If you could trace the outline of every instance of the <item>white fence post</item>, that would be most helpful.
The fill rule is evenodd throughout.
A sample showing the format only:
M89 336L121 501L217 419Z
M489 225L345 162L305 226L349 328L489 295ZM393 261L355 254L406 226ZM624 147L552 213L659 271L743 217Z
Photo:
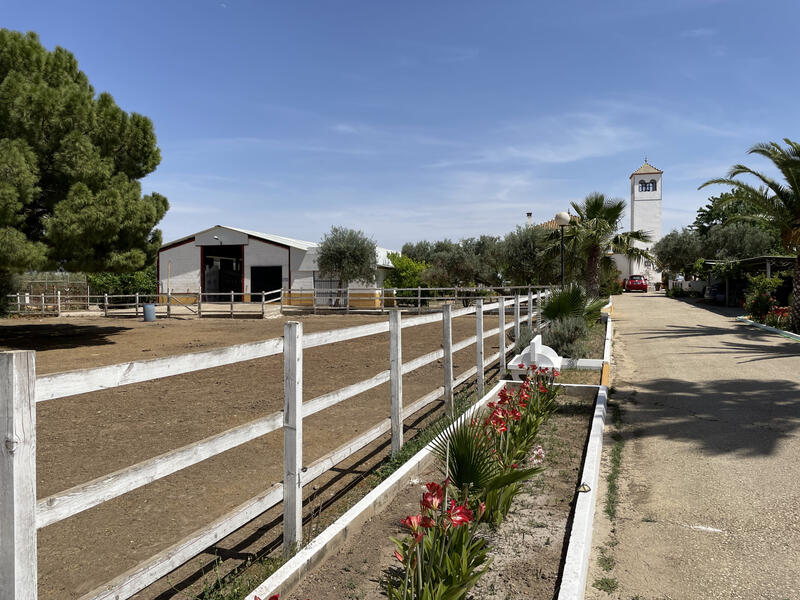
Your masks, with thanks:
M140 300L138 291L135 294L135 316L138 317L139 315L139 304Z
M57 289L57 316L61 318L61 291Z
M532 323L533 315L533 294L532 290L529 285L528 293L527 314L527 322L528 328L531 333L533 332L533 321Z
M402 343L401 312L398 308L390 311L390 377L391 417L391 429L392 433L391 442L392 456L396 456L400 451L403 445L402 366Z
M197 305L197 310L198 318L202 317L202 292L198 292Z
M520 306L521 298L519 294L515 294L514 311L514 340L516 344L519 339L520 335Z
M21 296L19 292L17 292L17 312L20 313L21 311Z
M262 290L261 295L261 314L262 320L265 316L265 292L266 291Z
M35 351L11 351L0 353L0 431L2 435L2 445L0 449L0 532L2 539L0 546L0 589L3 598L14 600L37 600L37 590L36 466L35 369Z
M167 317L171 319L171 308L172 302L171 289L169 289L168 288L166 297L167 303Z
M476 362L477 372L476 376L477 394L479 399L483 397L484 393L484 348L483 325L483 300L479 298L476 301Z
M230 317L233 318L234 316L234 293L231 289L230 296Z
M541 330L542 324L541 305L542 307L542 289L540 288L537 293L536 310L536 330L537 332Z
M500 367L501 374L506 366L505 361L505 311L504 296L500 295L498 299L499 336Z
M41 295L41 314L44 315L45 315L45 295L43 292Z
M452 305L447 303L442 306L443 339L444 365L444 399L446 414L451 417L454 415L453 396L453 363L452 340Z
M291 555L302 542L302 492L301 473L303 457L302 448L303 429L302 425L303 373L302 323L291 321L284 325L284 411L283 420L284 442L284 454L283 547L284 555Z

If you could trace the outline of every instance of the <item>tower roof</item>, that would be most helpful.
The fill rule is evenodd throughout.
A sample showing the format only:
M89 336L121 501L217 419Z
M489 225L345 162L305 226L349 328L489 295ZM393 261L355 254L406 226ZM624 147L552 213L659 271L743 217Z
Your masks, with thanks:
M631 174L631 178L636 175L647 174L662 174L662 171L649 164L646 158L644 164Z

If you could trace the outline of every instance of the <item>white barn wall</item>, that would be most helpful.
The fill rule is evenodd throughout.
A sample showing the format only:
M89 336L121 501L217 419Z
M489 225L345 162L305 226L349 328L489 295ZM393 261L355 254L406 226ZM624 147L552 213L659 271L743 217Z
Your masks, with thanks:
M159 291L163 293L170 290L174 293L197 293L200 288L200 250L193 241L182 244L159 252Z

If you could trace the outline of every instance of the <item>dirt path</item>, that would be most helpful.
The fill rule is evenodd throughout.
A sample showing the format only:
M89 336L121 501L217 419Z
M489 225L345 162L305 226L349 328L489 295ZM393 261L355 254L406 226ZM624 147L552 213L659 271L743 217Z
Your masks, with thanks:
M800 450L800 344L736 323L732 318L683 301L650 294L615 297L615 388L623 413L625 442L620 479L620 503L615 523L609 523L599 501L586 598L594 599L779 599L800 598L800 483L796 465ZM591 585L602 576L619 585L610 594ZM601 549L615 564L606 572L597 565Z
M41 498L283 408L283 365L281 355L169 378L45 402L37 404L37 496ZM207 524L282 479L282 433L277 431L39 531L39 597L44 600L79 597ZM46 373L198 351L283 335L283 320L176 319L145 323L134 319L61 319L0 321L0 348L37 349L37 372ZM361 381L389 367L388 333L307 350L304 362L304 390L306 399ZM314 415L305 421L304 458L306 465L389 416L388 383ZM403 359L407 361L441 347L441 323L434 323L403 330ZM269 514L235 542L222 541L217 549L243 559L276 533ZM435 363L404 376L404 402L409 404L442 384L443 366ZM383 320L388 316L335 316L300 317L306 332L334 329ZM453 342L475 335L474 315L453 319ZM454 354L454 371L459 375L475 363L475 348L471 347ZM182 576L173 574L169 580L142 593L140 598L166 597ZM486 354L497 352L497 338L486 340ZM495 327L497 316L486 316L487 329ZM314 483L321 487L337 473Z

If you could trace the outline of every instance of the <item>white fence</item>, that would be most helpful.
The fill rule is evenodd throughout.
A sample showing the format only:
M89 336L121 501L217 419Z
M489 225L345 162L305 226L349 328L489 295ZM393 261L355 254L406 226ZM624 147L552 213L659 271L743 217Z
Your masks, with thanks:
M0 424L4 441L0 451L0 585L3 599L32 600L37 597L37 530L281 428L284 433L284 483L277 483L205 527L81 598L85 600L123 600L141 590L278 503L283 502L284 548L290 550L302 542L302 487L389 431L393 454L403 446L403 420L442 397L447 414L453 414L453 389L476 376L478 394L483 396L484 368L499 360L501 369L510 346L506 346L506 331L513 327L518 340L521 319L520 306L527 305L527 326L541 328L540 310L532 310L534 301L539 305L543 294L513 297L513 320L506 324L506 298L485 306L480 298L472 306L456 309L448 303L437 313L403 319L399 311L391 311L389 321L304 335L301 322L286 322L283 337L202 352L41 376L35 373L35 353L31 351L0 352ZM272 414L41 499L36 496L36 403L281 354L284 359L284 410ZM367 380L303 401L303 349L384 333L390 333L390 367ZM391 409L388 418L302 469L303 418L385 383L390 382ZM403 363L401 341L402 329L442 321L442 348ZM444 364L443 385L409 404L403 405L402 375L441 359ZM475 314L476 336L452 343L452 318ZM476 365L456 377L453 372L453 353L476 345ZM484 359L484 339L498 335L499 351ZM484 331L484 312L497 310L498 328Z

